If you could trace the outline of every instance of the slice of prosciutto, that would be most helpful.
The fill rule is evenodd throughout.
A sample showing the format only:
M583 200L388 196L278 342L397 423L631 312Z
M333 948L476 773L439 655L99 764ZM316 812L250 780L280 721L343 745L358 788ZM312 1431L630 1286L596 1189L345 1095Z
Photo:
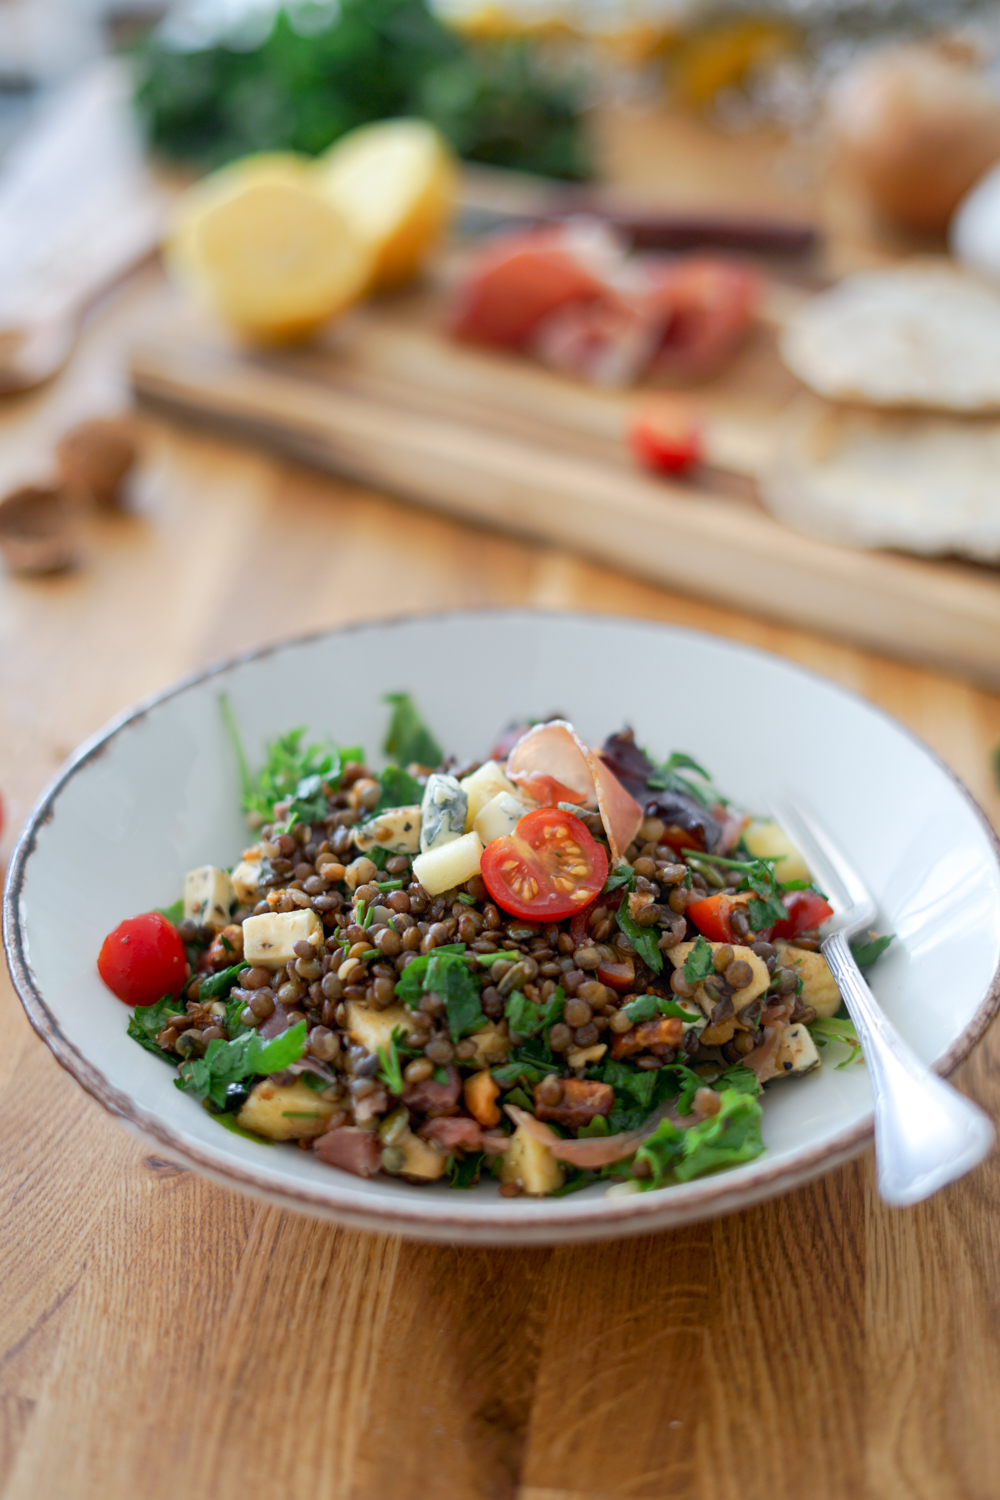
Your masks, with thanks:
M568 721L555 720L530 728L513 748L507 762L507 776L520 785L537 801L547 804L555 800L579 801L598 808L608 838L613 860L619 862L638 831L643 819L643 808L624 788L597 752L586 746ZM571 794L568 798L551 797L552 782Z
M626 1159L634 1154L640 1144L654 1132L664 1112L660 1110L650 1117L641 1128L608 1136L580 1139L562 1138L547 1125L519 1106L505 1103L504 1108L516 1126L520 1126L539 1143L547 1147L555 1158L580 1168L595 1168Z

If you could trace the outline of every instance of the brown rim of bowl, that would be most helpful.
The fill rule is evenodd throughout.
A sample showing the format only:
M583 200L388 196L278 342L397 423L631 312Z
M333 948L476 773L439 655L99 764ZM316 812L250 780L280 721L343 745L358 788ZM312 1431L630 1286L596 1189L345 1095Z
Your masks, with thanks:
M559 1202L548 1215L536 1211L545 1200L534 1200L532 1218L512 1218L513 1201L496 1213L441 1214L428 1221L418 1200L370 1199L334 1182L322 1191L282 1182L185 1140L108 1081L66 1038L47 1006L27 958L19 906L27 864L36 847L38 829L52 819L60 790L116 736L162 703L211 678L293 647L369 629L398 629L427 621L538 618L639 627L716 644L767 660L860 704L889 722L922 750L958 789L983 827L1000 871L1000 838L963 782L921 738L879 706L796 662L727 637L654 621L579 612L496 608L444 611L371 620L308 633L239 654L190 674L118 715L76 750L40 797L29 816L12 856L3 894L3 941L11 976L30 1023L58 1061L103 1108L175 1157L223 1185L239 1187L278 1206L375 1232L397 1233L418 1239L530 1245L631 1235L697 1222L748 1207L795 1188L859 1155L873 1141L873 1115L828 1142L769 1168L766 1157L752 1181L733 1182L731 1174L723 1173L652 1195L630 1195L617 1200ZM979 1042L1000 1006L1000 971L998 967L967 1028L932 1066L947 1077Z

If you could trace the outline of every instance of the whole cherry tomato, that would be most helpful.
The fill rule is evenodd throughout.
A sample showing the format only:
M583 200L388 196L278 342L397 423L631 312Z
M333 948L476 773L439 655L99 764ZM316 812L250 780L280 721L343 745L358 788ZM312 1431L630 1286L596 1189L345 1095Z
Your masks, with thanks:
M511 835L493 840L482 855L481 875L492 898L504 910L527 920L556 920L578 913L602 889L608 873L607 852L590 834L579 818L557 808L537 808L520 819Z
M149 1006L165 996L177 994L186 980L187 964L183 942L175 926L159 912L150 912L123 921L104 940L97 962L98 971L104 982L121 1001L132 1006Z
M687 403L671 397L649 399L638 409L628 429L628 440L635 455L644 466L657 472L682 475L700 462L704 455L701 426Z
M833 914L833 909L825 899L814 891L789 892L781 899L789 913L788 919L775 924L772 929L772 937L791 940L803 932L819 926Z

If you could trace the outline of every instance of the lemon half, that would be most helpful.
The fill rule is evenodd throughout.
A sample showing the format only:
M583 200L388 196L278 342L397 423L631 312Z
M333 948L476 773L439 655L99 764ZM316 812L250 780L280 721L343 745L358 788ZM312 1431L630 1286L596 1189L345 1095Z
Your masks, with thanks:
M441 135L429 123L416 119L395 119L360 127L343 137L318 160L315 169L325 198L346 218L359 237L372 249L374 263L369 290L388 290L414 278L448 225L454 206L458 178L452 153Z
M315 168L307 158L275 153L246 158L209 176L193 188L179 205L167 252L168 263L179 276L205 294L226 321L254 338L282 340L305 336L357 300L372 277L373 251L330 200L317 190Z

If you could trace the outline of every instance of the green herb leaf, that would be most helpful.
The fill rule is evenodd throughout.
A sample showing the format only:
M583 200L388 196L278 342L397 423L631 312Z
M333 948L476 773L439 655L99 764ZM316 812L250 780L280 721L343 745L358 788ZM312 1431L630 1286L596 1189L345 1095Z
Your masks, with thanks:
M750 1160L761 1154L764 1150L760 1132L762 1108L752 1095L730 1088L721 1092L721 1106L718 1113L686 1129L680 1128L668 1120L661 1121L656 1130L636 1151L636 1160L647 1162L652 1170L651 1176L639 1180L643 1190L657 1188L671 1175L678 1181L685 1182L723 1167Z
M448 954L461 955L465 950L465 945L461 943L441 946L433 950L433 954L418 955L403 971L395 986L395 995L412 1008L416 1008L423 994L434 987L425 982L432 956L440 957Z
M851 951L856 963L863 969L870 967L886 950L894 939L894 933L873 938L867 942L851 945Z
M208 1099L219 1109L224 1109L227 1086L255 1075L264 1075L281 1071L300 1058L305 1050L306 1024L304 1020L268 1042L263 1042L255 1030L228 1042L217 1039L210 1042L204 1057L185 1061L174 1084L180 1089Z
M618 926L630 939L635 950L651 970L657 974L662 970L663 957L657 946L658 934L656 929L639 927L628 913L628 893L622 897L617 916Z
M296 728L268 743L265 763L255 779L251 778L228 700L223 699L223 716L233 740L240 769L244 811L256 813L262 821L271 821L277 803L290 802L288 823L317 821L327 813L329 803L321 790L322 782L335 783L339 780L341 765L339 751L330 744L302 745L305 727Z
M532 1112L534 1108L533 1100L521 1088L517 1087L509 1091L505 1096L504 1102L515 1105Z
M450 1158L449 1169L449 1187L456 1189L468 1189L472 1187L478 1182L482 1166L485 1159L485 1152L471 1152L462 1157L454 1156Z
M199 980L198 997L200 1001L215 999L227 996L235 984L239 973L247 968L246 962L241 962Z
M391 1034L388 1048L377 1047L377 1054L382 1065L379 1075L391 1094L401 1096L404 1088L398 1044L406 1038L402 1028L395 1027Z
M836 1067L839 1071L857 1060L862 1060L862 1049L852 1020L835 1018L819 1018L809 1024L808 1029L821 1046L828 1040L836 1040L844 1043L851 1049L848 1056Z
M734 1089L740 1093L759 1095L762 1091L762 1087L755 1073L743 1063L736 1063L726 1069L712 1086L715 1090Z
M664 1016L676 1018L689 1022L701 1020L703 1016L696 1002L692 1001L690 1009L675 1001L659 997L658 1002L659 1013Z
M600 1115L595 1115L588 1123L580 1127L577 1132L578 1138L606 1137L610 1132L607 1117Z
M390 765L382 773L380 778L382 791L377 811L421 803L424 789L416 779L399 766Z
M711 946L704 936L699 934L692 949L685 962L683 968L684 977L687 983L694 985L711 975L714 971L714 960Z
M650 788L670 791L692 798L707 809L713 802L722 800L714 791L709 776L697 762L682 752L675 752L647 778L647 784ZM703 787L680 772L693 771L704 783Z
M543 1004L536 1004L525 997L520 991L513 990L507 1000L504 1013L512 1032L530 1038L554 1025L561 1017L565 1001L565 992L558 987L548 1001Z
M167 908L156 910L175 926L179 924L184 918L184 900L180 898Z
M424 723L411 696L405 692L384 695L383 702L392 705L393 712L384 744L384 752L402 765L414 763L431 767L437 766L444 760L444 753Z
M172 1064L176 1062L176 1057L158 1046L156 1038L169 1023L171 1017L184 1014L186 1009L174 996L164 996L152 1006L137 1007L128 1023L127 1035L139 1043L142 1047Z
M605 894L624 885L628 887L630 891L635 889L635 872L631 865L624 861L610 870L602 891Z
M443 996L449 1029L454 1042L488 1024L482 1011L479 986L463 957L465 944L439 946L427 955L421 955L405 968L396 985L396 995L415 1009L424 993L435 992Z

